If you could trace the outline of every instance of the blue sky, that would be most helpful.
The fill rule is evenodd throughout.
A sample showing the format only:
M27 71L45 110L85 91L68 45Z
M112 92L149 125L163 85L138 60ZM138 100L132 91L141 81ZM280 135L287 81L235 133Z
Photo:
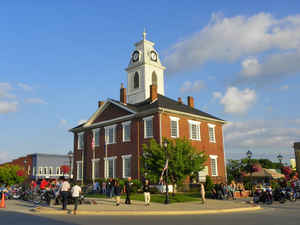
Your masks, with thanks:
M243 157L249 148L254 152L254 157L267 157L274 160L280 152L288 160L292 155L292 143L300 140L300 107L298 102L300 75L300 1L252 1L248 4L244 1L210 1L205 3L198 1L115 1L111 3L98 1L8 1L0 4L0 25L1 29L0 42L0 163L33 152L65 153L72 149L74 139L68 129L77 125L80 120L86 120L97 109L97 100L104 100L109 97L119 99L120 82L126 83L127 76L124 70L128 64L134 43L140 40L144 27L147 29L147 38L155 43L163 64L167 67L166 76L166 95L172 98L194 96L196 107L231 122L224 128L227 159Z

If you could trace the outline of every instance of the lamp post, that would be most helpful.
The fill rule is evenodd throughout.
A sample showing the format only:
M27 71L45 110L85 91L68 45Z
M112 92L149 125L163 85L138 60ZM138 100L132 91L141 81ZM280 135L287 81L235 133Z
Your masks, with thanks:
M250 162L251 161L252 153L249 149L246 154L248 158L248 167L250 171L250 190L251 188L250 192L252 195L252 166Z
M69 173L69 179L71 179L72 169L72 164L73 152L71 151L68 152L69 164L69 168L70 166Z
M24 161L24 166L25 174L28 175L27 164L27 159L24 159L23 163Z
M282 163L283 157L280 153L277 157L278 161L279 159L280 166L282 166Z
M168 185L168 154L167 150L168 144L167 140L165 140L163 146L164 144L165 152L166 163L165 170L165 181L166 189L165 204L169 204L169 200Z

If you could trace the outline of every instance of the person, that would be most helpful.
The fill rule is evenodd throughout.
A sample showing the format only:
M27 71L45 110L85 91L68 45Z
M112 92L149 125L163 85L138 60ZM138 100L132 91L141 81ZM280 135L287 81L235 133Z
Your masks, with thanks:
M119 206L120 204L121 188L119 182L116 180L115 179L114 186L114 193L116 201L116 206Z
M95 183L94 181L93 188L93 193L97 193L99 190L99 183L97 180Z
M144 196L145 206L149 206L150 204L150 188L149 181L150 180L146 179L143 187Z
M35 180L32 180L30 184L30 188L32 192L36 190L36 188L37 184Z
M69 182L64 178L62 178L62 182L63 181L61 186L60 193L62 197L62 208L63 210L67 210L67 199L69 194L70 186Z
M78 204L78 200L80 196L81 191L82 191L80 186L79 186L78 182L72 187L71 191L72 195L72 197L74 200L74 209L73 214L76 215L77 213Z
M125 183L124 188L124 192L126 193L126 197L125 204L131 204L130 196L132 183L131 181L131 177L128 177L128 179Z
M201 181L200 186L201 189L200 192L203 205L206 201L205 196L205 188L203 183Z
M106 193L106 183L104 180L102 183L102 194L105 195Z
M46 188L46 186L47 188L49 184L46 179L43 179L40 184L40 190L45 190Z

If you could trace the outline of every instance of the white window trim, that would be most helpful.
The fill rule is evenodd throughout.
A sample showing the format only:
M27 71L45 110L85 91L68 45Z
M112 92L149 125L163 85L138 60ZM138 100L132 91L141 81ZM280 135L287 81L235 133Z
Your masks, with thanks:
M116 142L116 126L117 126L115 123L114 125L108 126L105 127L105 136L107 137L107 141L106 143L107 145L111 144L115 144ZM109 132L108 132L110 128L113 128L113 141L112 143L108 143L109 139Z
M84 140L83 141L83 146L81 149L80 142L80 136L82 136L83 140L84 138L84 132L82 132L78 133L78 137L77 135L78 141L77 139L78 150L80 150L84 149Z
M172 131L171 133L172 128L172 124L171 123L170 129L171 135L170 133L171 138L178 138L179 136L179 122L180 118L171 116L169 116L170 120L170 122L175 121L177 124L177 136L172 136Z
M43 173L43 167L38 167L38 175L42 175Z
M210 139L210 135L209 138L209 142L214 143L216 143L216 136L215 129L216 125L214 124L209 124L208 122L208 128L213 128L214 134L213 133L214 137L213 135L214 141L211 141ZM209 135L209 132L208 133Z
M99 142L97 146L96 144L96 138L95 140L96 136L96 132L99 132L99 139L100 137L100 128L95 128L97 129L93 129L93 137L94 147L99 147L100 145L100 139L98 140Z
M126 155L122 155L121 158L122 156L122 177L124 178L128 178L129 177L125 176L125 162L124 164L125 159L131 159L132 157L132 155L130 154Z
M144 124L144 137L145 139L152 138L153 138L153 129L154 131L153 127L154 128L153 124L153 120L154 116L153 115L143 118ZM150 136L146 136L146 122L148 121L151 120L152 122L152 135Z
M192 140L201 141L201 122L192 120L188 120L189 126L190 139ZM192 125L194 125L198 126L199 130L199 139L195 138L197 139L192 138Z
M49 167L48 170L48 174L51 175L55 175L53 174L54 170L53 172L53 167ZM50 172L51 169L51 174Z
M83 168L83 164L82 161L76 161L76 164L77 176L76 175L77 180L82 180L83 178L83 173L81 178L80 179L79 174L79 166L78 166L80 163ZM81 174L82 170L82 168L80 172Z
M100 176L99 174L99 177L95 177L95 163L99 162L98 163L100 162L100 159L98 158L94 158L96 159L92 159L92 175L93 179L101 177Z
M108 172L109 172L108 163L109 160L113 160L113 177L111 178L115 178L116 176L116 162L117 156L114 156L110 157L104 157L104 176L105 178L109 178L108 175L109 175Z
M216 160L216 175L213 175L212 168L211 166L211 172L212 176L218 176L218 159L217 161L218 157L217 155L209 155L210 159L212 159Z
M36 174L36 167L33 167L32 170L32 175L35 176Z
M125 140L125 128L124 130L125 126L130 125L131 126L131 122L132 121L125 121L127 122L123 122L122 125L122 138L123 142L130 142L131 140L131 127L130 128L130 136L128 140Z

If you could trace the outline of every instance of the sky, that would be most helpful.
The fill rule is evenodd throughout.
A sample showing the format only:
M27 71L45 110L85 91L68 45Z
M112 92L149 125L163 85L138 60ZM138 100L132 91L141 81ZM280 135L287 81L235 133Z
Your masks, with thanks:
M119 99L120 83L127 83L127 75L125 70L136 42L142 39L142 32L146 27L147 39L154 42L163 65L167 68L165 74L165 94L174 99L181 96L186 103L186 97L190 95L195 98L195 107L223 119L229 122L224 127L224 138L226 157L236 159L246 156L246 151L251 150L254 158L268 158L274 160L280 152L287 162L293 155L292 143L300 141L300 106L299 102L300 64L300 2L296 0L279 1L220 1L91 1L68 0L64 1L23 1L13 0L0 2L0 163L31 153L47 153L64 154L73 149L73 135L67 130L88 119L97 108L97 102L108 98Z

